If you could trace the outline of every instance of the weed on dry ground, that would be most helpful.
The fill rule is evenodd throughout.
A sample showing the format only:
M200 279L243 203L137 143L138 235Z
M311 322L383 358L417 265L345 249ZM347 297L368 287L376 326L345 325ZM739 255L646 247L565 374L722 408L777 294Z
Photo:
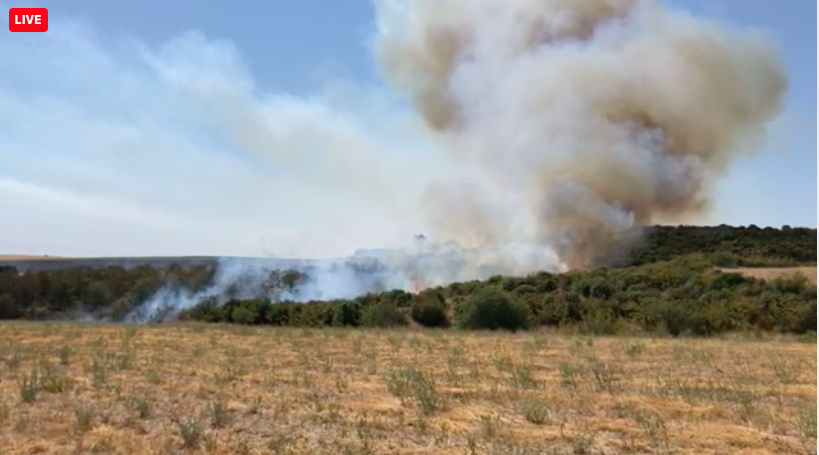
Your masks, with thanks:
M0 454L88 453L99 454L402 454L725 454L816 453L816 344L784 339L708 339L595 338L536 333L508 334L447 331L395 331L286 329L189 325L143 326L18 323L0 325Z

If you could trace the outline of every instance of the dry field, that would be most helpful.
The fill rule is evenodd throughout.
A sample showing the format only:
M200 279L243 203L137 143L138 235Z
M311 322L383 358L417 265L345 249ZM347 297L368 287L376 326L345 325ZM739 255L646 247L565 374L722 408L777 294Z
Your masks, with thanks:
M725 269L723 270L736 272L760 279L773 279L791 275L800 274L804 276L812 283L816 286L817 280L817 267L787 267L783 268L745 268Z
M17 323L0 326L0 454L88 453L93 454L352 454L615 454L638 453L728 454L816 453L817 344L781 338L689 340L638 338L592 338L545 333L489 334L448 331L397 331L284 329L190 325L142 326Z
M63 257L53 256L46 256L24 255L12 255L8 254L6 255L0 255L0 261L23 260L55 260L68 259Z

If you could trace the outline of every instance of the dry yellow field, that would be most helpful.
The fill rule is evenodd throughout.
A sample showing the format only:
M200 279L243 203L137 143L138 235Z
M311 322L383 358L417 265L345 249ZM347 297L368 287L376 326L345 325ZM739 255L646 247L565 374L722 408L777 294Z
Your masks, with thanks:
M736 272L756 278L765 280L796 275L800 274L806 277L808 281L816 285L817 283L817 267L785 267L781 268L743 268L725 269L723 270Z
M4 255L0 255L0 261L21 260L54 260L69 259L57 256L46 256L24 255L19 255L8 254Z
M614 454L637 453L732 454L816 453L817 345L786 339L712 339L590 338L547 333L503 334L432 331L310 330L190 325L140 326L17 323L0 326L0 454L88 453L93 454L371 454Z

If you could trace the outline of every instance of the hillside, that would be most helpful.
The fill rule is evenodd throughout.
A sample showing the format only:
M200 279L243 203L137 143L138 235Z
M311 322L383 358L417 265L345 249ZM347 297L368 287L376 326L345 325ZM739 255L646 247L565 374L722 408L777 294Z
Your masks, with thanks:
M451 323L458 306L472 301L484 289L499 289L529 314L526 318L533 325L577 326L586 331L609 332L630 328L642 330L665 330L706 334L755 326L778 331L801 332L815 329L816 287L815 271L816 229L772 229L684 226L651 228L644 243L631 255L631 265L558 275L542 273L528 277L497 277L481 282L457 283L425 291L419 297L381 285L376 274L369 281L369 294L355 299L293 304L281 303L271 306L270 300L292 299L310 281L309 271L287 271L295 262L256 259L262 264L272 263L282 271L259 277L233 276L234 282L222 283L217 294L209 294L219 269L216 258L122 258L16 261L0 263L0 318L53 319L87 318L113 320L174 317L181 308L172 307L185 299L185 305L205 304L183 316L203 320L287 325L370 324L403 324L412 306L423 299L440 301ZM750 262L782 265L798 263L815 265L798 268L733 268ZM161 306L153 303L146 314L142 305L161 290L166 294ZM794 271L806 272L809 280L785 276ZM360 274L379 273L365 268ZM226 308L215 304L232 301ZM717 273L715 267L729 273Z
M747 227L736 227L721 225L712 227L690 226L656 226L647 230L644 242L630 253L628 263L634 265L670 260L674 257L697 253L718 254L723 266L769 267L806 265L816 265L817 249L817 230L809 228L794 228L787 226L777 229L768 227L760 228L752 225Z

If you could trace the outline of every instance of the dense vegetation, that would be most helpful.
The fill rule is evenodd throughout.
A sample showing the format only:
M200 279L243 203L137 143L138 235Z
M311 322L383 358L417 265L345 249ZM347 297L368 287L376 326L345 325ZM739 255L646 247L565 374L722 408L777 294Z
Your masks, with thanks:
M51 319L74 318L86 315L96 318L120 319L142 303L164 286L174 286L195 292L205 289L212 281L216 269L206 266L183 267L177 264L171 264L165 268L142 266L130 268L111 266L99 268L70 268L21 273L13 266L0 266L0 319Z
M556 275L544 273L518 278L498 276L486 281L461 283L426 290L416 296L397 291L370 294L356 299L300 303L272 303L266 300L232 300L224 305L206 302L184 313L184 318L201 321L298 326L384 326L414 323L435 327L446 326L453 322L461 328L495 329L499 328L520 329L532 325L571 327L585 333L611 334L620 332L649 331L672 334L709 335L729 331L754 329L798 333L816 330L816 289L800 276L764 281L734 273L715 271L703 256L693 255L671 261L626 268L603 268L584 273Z
M746 227L736 227L721 225L712 227L688 226L656 226L647 230L645 242L639 247L631 251L627 262L630 266L670 260L676 257L696 253L702 253L714 255L720 266L738 266L757 267L809 265L815 265L817 256L817 229L784 227L780 229L757 227L753 225Z
M409 324L427 326L517 330L533 326L561 326L592 333L644 330L681 334L706 335L728 331L753 329L800 333L816 330L816 288L798 277L765 282L737 274L717 272L713 267L816 264L816 229L799 228L767 229L721 227L652 227L644 245L633 251L624 266L558 275L542 273L526 277L495 277L483 282L458 283L425 291L416 296L399 290L386 290L347 300L299 303L247 297L234 288L223 292L226 303L207 299L179 316L184 319L217 322L298 326L370 326L381 327ZM203 264L188 267L172 264L166 267L153 266L49 269L22 273L12 266L0 266L0 319L51 319L87 317L120 321L161 289L174 289L191 294L205 289L214 281L215 265ZM304 276L297 271L272 272L261 295L270 296L269 289L288 289L298 285Z

